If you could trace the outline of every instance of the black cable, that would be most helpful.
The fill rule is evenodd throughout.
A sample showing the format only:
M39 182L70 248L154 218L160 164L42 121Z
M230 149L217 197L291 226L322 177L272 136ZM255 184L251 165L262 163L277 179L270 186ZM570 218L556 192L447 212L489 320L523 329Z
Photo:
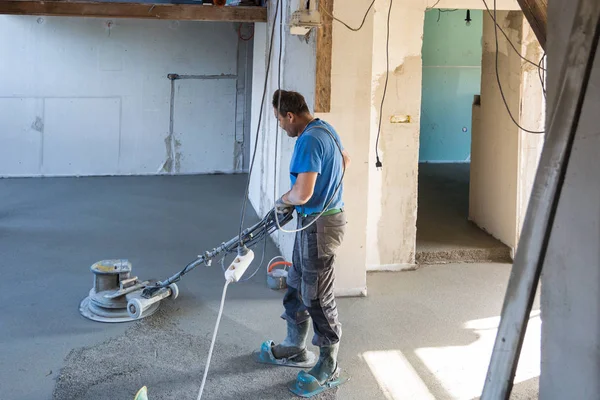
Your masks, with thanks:
M492 13L489 8L487 3L486 0L482 0L490 16L493 20L495 24L495 25L503 34L507 40L510 45L520 58L526 62L536 67L537 68L541 68L545 71L546 69L541 67L537 64L530 60L524 57L518 50L509 38L505 31L499 25L497 22L495 15L496 15L496 3L494 0L494 12L493 16Z
M430 7L427 7L426 9L427 11L432 9L436 7L440 2L442 0L438 0L435 4Z
M323 2L319 2L322 9L322 10L334 20L340 23L346 27L348 29L352 31L357 32L361 30L365 22L369 12L372 8L375 2L375 0L373 0L365 13L361 23L359 27L357 28L353 28L343 21L337 18L331 13L327 10L325 8L322 3Z
M457 9L438 9L438 16L437 20L438 24L441 18L441 14L444 12L454 12L459 10Z
M538 73L540 80L540 81L544 96L546 99L546 93L545 78L545 74L542 70L542 68L541 66L544 61L545 57L546 57L546 53L544 52L540 60L539 64Z
M511 112L505 97L502 87L498 70L499 56L498 28L498 24L495 22L495 30L494 28L495 36L496 53L495 56L495 69L497 81L500 93L504 103L507 111L510 117L517 127L526 132L534 134L544 134L546 131L534 131L523 128L516 120L513 116ZM496 22L496 0L494 0L494 14L493 18Z
M273 45L274 33L277 20L277 10L280 8L281 0L277 0L275 10L275 14L271 34L265 80L262 97L257 127L253 154L250 165L241 213L240 225L239 229L240 247L242 244L242 234L246 208L249 195L249 189L252 171L255 161L256 154L258 146L258 139L261 125L263 110L268 83L268 80L270 68L272 51Z
M240 282L246 282L253 278L258 272L261 268L264 261L265 254L266 252L267 236L263 236L263 241L264 241L262 253L261 260L254 272L248 277L239 281Z
M375 164L376 168L381 168L382 164L379 157L378 146L381 131L381 127L383 116L383 107L386 95L388 83L389 75L389 43L390 21L391 12L392 10L393 0L390 0L390 3L388 13L386 31L386 76L382 98L380 108L378 129L375 149L376 153L376 162ZM436 3L434 6L438 4Z

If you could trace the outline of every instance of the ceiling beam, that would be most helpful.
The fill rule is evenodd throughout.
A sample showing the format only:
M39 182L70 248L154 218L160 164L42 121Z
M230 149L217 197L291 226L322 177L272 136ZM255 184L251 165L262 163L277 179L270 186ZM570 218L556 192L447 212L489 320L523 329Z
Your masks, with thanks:
M0 14L84 17L157 19L179 20L216 21L252 22L267 22L267 7L249 6L238 6L222 7L194 4L166 4L109 2L72 1L63 1L0 0Z
M522 10L537 38L542 48L546 51L547 25L547 18L548 0L517 0Z

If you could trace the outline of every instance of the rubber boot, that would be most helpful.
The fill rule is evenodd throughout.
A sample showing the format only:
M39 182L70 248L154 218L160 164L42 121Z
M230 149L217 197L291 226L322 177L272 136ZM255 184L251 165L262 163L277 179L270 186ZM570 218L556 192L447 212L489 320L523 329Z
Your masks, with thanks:
M339 347L339 342L333 345L320 347L320 351L319 358L316 364L312 369L308 371L308 374L314 376L319 383L321 385L330 380L335 379L338 372L337 359Z
M277 359L286 358L292 358L297 362L305 362L308 358L306 347L306 342L310 325L310 319L300 324L297 324L287 321L287 335L285 339L281 344L273 346L272 349L273 354Z

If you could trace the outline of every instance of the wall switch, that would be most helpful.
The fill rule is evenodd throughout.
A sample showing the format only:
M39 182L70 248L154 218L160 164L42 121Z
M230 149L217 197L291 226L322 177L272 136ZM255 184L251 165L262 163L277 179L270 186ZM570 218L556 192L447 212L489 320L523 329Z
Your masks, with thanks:
M409 123L411 122L411 118L410 115L392 115L390 118L390 122L393 123Z

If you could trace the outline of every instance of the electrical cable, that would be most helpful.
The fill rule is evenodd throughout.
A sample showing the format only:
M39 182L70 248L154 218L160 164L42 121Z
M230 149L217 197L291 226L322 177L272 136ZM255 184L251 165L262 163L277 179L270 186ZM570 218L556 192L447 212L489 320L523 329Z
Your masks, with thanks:
M507 111L514 124L522 130L529 133L536 134L544 134L546 131L534 131L523 128L516 120L513 116L511 112L504 94L502 87L498 70L499 60L499 53L498 30L498 25L496 21L496 0L494 0L494 14L493 19L495 23L495 30L494 28L495 36L495 43L496 47L495 60L495 69L497 81L500 93L504 103Z
M506 33L499 25L497 22L495 15L496 15L496 4L494 0L494 14L492 14L492 13L486 1L487 0L482 0L488 12L488 13L494 22L496 27L500 29L500 30L507 40L510 45L519 57L526 62L536 67L537 68L541 68L539 65L532 61L524 57L515 46ZM547 69L543 68L545 72L545 70Z
M218 314L216 323L208 355L201 385L198 395L197 400L201 400L204 389L206 382L207 376L209 369L213 351L216 340L218 330L224 307L227 289L229 284L233 281L227 280L224 286L220 307Z
M439 4L441 0L437 0L437 2L433 5L431 7L427 7L426 10L427 11L428 11L434 8Z
M444 12L454 12L459 10L457 9L438 9L438 16L437 20L438 24L441 18L441 14Z
M360 31L365 23L367 17L369 12L372 8L375 2L375 0L373 0L365 13L361 23L359 27L358 28L354 28L348 25L348 24L341 20L336 17L326 9L322 2L319 2L321 9L334 20L340 23L346 27L348 29L354 32L356 32Z
M544 61L546 57L546 53L544 52L540 60L539 64L538 73L540 80L540 81L544 96L546 99L546 89L545 76L545 72L543 71L542 70L541 66Z
M282 8L281 4L281 0L277 0L276 3L274 19L271 34L265 79L261 102L257 127L255 140L253 153L249 168L249 170L241 213L239 232L240 245L242 245L242 234L246 208L248 202L250 182L255 160L257 150L263 111L268 83L268 78L269 76L275 28L277 20L277 9Z
M389 44L390 22L391 11L392 11L393 0L390 0L386 29L386 76L384 88L380 108L377 136L375 149L376 155L376 168L381 168L382 164L379 157L378 146L381 130L381 126L383 118L383 107L386 95L388 83L389 75ZM434 6L438 4L439 0Z

